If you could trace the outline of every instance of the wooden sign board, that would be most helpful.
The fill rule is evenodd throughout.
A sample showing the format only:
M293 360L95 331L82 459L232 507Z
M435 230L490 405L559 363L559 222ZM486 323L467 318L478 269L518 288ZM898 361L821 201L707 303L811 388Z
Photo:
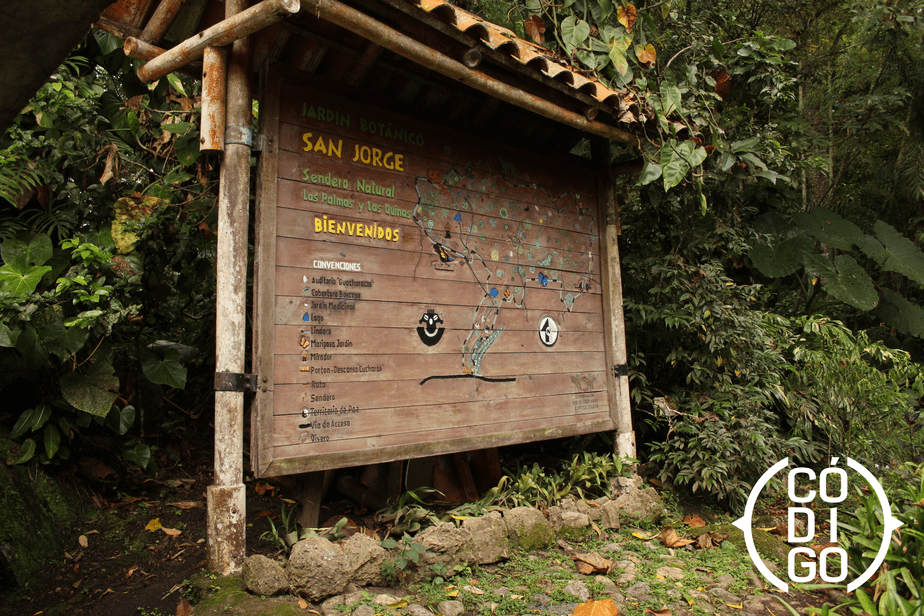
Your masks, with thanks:
M278 66L266 75L266 95L260 106L267 143L262 154L258 200L255 311L255 371L264 383L255 401L251 458L256 476L287 474L433 455L614 429L616 424L607 389L599 220L595 178L585 161L544 159L513 147L472 138L463 127L434 126L332 93L312 78Z

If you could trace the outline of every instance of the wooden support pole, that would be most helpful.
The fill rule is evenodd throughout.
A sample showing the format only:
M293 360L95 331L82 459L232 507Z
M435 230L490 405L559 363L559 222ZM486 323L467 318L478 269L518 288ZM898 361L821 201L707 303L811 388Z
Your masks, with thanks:
M227 117L229 133L234 133L236 138L226 140L220 172L218 225L216 304L216 372L243 374L245 369L246 317L245 306L249 217L250 169L251 147L242 136L250 133L252 107L250 57L250 45L248 39L239 39L233 43L228 60L227 83ZM215 391L215 469L214 484L207 489L208 523L208 561L210 570L224 576L240 574L245 554L246 501L243 480L243 435L244 395L242 391ZM226 0L226 16L230 18L246 8L246 0Z
M300 8L300 0L264 0L258 4L230 17L226 10L226 19L174 47L140 67L137 72L139 79L144 83L151 83L174 71L202 55L205 48L210 46L219 47L234 42L298 12Z
M149 20L142 33L141 38L146 41L152 43L157 43L162 39L187 0L162 0Z
M592 158L597 178L598 200L600 212L599 225L603 231L601 235L601 270L604 316L605 349L607 360L607 384L610 395L610 408L617 425L616 454L623 458L636 458L635 434L633 430L629 390L620 260L618 246L620 227L612 178L609 143L604 139L592 138L591 143Z
M336 24L415 62L499 99L580 130L620 142L639 146L639 137L629 132L610 125L588 120L583 114L571 111L468 67L463 63L446 56L422 43L395 30L364 13L335 0L303 0L305 11Z
M205 51L203 57L203 65L201 99L201 106L200 151L224 151L224 136L226 124L226 90L227 52L226 48L208 47Z

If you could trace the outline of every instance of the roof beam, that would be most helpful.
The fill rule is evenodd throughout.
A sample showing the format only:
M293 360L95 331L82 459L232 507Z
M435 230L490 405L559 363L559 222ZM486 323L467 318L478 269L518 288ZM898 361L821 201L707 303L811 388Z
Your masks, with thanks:
M300 8L300 0L263 0L262 2L220 22L174 47L140 67L137 72L139 79L144 83L151 83L178 69L193 60L201 57L206 47L220 47L241 39L298 12Z

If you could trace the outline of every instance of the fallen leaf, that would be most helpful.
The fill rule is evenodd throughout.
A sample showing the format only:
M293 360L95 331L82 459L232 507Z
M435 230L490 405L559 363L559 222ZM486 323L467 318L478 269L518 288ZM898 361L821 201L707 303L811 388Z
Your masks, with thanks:
M88 548L88 540L86 536L81 534L78 538L78 543L80 547L85 549Z
M597 574L608 574L614 565L614 561L608 559L594 553L576 553L571 556L575 564L578 572L584 575Z
M600 601L588 601L577 606L573 612L573 616L618 616L619 610L612 598Z
M693 528L702 527L706 526L706 522L702 518L696 514L690 514L683 517L682 520L684 523Z
M272 485L261 482L257 482L254 487L255 491L260 495L264 495L268 492L274 492L276 488Z
M701 549L710 549L714 547L711 537L710 533L704 533L698 537L697 542L697 546Z
M80 567L79 563L75 563L72 569L75 574L79 572Z
M648 533L638 531L634 532L632 532L632 536L641 540L646 541L650 540L653 537Z
M171 537L175 537L179 536L182 532L181 530L170 528L163 527L161 528L164 532L164 533Z
M743 609L743 604L736 605L728 603L726 603L727 606L736 609Z
M99 534L99 531L97 530L91 530L84 533L87 535Z
M653 614L657 616L672 616L672 611L666 607L658 610L655 610L650 608L646 608L644 612L646 614Z
M192 607L190 603L187 599L183 598L178 604L176 611L176 616L190 616L192 613Z
M182 510L187 510L202 507L203 503L200 501L177 501L179 502L168 503L168 507L169 506L175 507Z
M544 44L544 34L546 30L546 26L542 18L537 15L533 15L524 21L524 27L527 34L532 41L540 45Z
M135 566L130 567L126 573L124 578L128 578L130 577L137 571L139 567L137 565L133 565Z
M474 586L469 585L465 585L462 589L473 594L479 595L483 595L484 591L481 589Z
M298 600L298 606L302 609L306 609L308 608L308 604L303 598L299 597Z
M680 538L674 530L674 529L668 527L662 531L661 536L662 543L669 548L674 548L683 547L695 543L693 540Z
M159 517L154 519L150 520L146 526L144 530L150 531L154 531L158 530L162 528Z

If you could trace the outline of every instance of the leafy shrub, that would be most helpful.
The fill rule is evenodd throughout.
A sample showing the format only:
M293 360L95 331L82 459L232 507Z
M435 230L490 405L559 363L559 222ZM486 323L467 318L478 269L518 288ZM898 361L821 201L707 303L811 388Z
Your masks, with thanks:
M864 611L872 616L899 614L924 614L924 465L906 464L896 476L897 485L888 492L895 517L904 524L893 533L885 560L874 580L867 583L867 587L857 589L854 597L848 598L845 603L855 614ZM848 554L848 564L854 578L867 570L878 552L884 527L881 509L876 494L862 495L862 503L853 514L855 521L850 523L841 522L841 527L847 532L842 534L841 544Z

